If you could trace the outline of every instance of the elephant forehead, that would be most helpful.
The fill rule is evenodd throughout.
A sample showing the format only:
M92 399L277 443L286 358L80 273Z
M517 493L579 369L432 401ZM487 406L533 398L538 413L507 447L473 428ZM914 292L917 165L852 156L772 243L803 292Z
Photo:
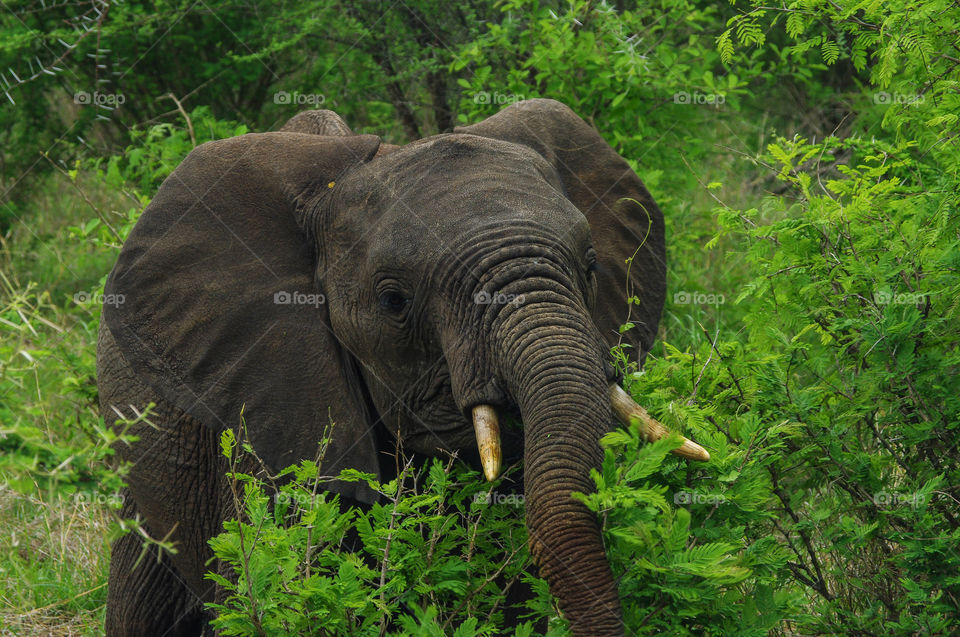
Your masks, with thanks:
M579 210L560 193L544 183L514 183L508 179L494 181L480 173L458 180L456 185L433 184L391 196L374 214L370 227L375 238L372 247L394 251L408 249L411 257L423 257L430 253L431 245L440 250L470 243L471 238L481 239L490 236L491 232L517 234L534 233L553 242L571 234L571 229L580 226L586 228L587 222Z
M493 234L534 234L551 244L572 240L578 242L587 231L586 218L566 197L556 172L541 156L525 146L469 135L441 135L418 142L379 158L349 176L342 186L337 226L343 230L340 241L351 246L363 244L371 267L419 262L426 267L444 253L471 245L471 239L487 239ZM584 232L571 232L581 227Z
M527 146L497 139L469 134L457 133L432 136L409 144L398 150L380 157L368 165L372 167L378 164L385 173L395 173L401 177L405 177L409 169L421 170L425 167L433 165L448 168L456 167L460 162L464 162L462 167L467 169L482 164L500 165L505 166L513 163L515 169L556 176L550 163L534 150Z
M588 243L589 231L586 220L576 208L564 201L557 204L564 207L564 215L534 213L538 209L509 206L501 200L489 198L482 205L472 209L468 205L445 207L440 214L429 214L396 208L368 235L366 260L369 270L434 271L461 262L474 252L487 252L508 244L514 246L519 237L525 245L538 245L570 255L580 254Z
M419 204L444 198L461 196L468 199L498 186L522 192L530 192L554 190L562 192L562 182L553 167L538 154L526 146L465 134L448 134L425 139L378 158L352 174L345 186L346 195L353 200L362 199L369 203L371 193L378 200L380 209L398 203Z
M584 220L582 215L563 193L563 187L556 172L541 156L525 146L463 134L439 136L418 142L376 160L351 178L345 189L346 202L371 225L385 231L418 233L465 232L490 222L515 223L527 220L547 226L560 225L566 227Z

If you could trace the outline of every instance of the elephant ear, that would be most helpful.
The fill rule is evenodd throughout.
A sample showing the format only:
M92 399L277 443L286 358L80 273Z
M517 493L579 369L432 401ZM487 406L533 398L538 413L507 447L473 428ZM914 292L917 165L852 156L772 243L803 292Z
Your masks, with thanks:
M106 283L106 292L124 302L104 307L104 319L132 370L165 400L215 430L236 429L242 420L255 450L272 471L315 456L326 426L335 423L322 466L325 475L336 475L347 466L378 475L378 460L371 420L355 364L331 330L323 291L315 284L316 245L300 223L306 213L324 205L325 195L346 172L372 158L380 143L376 136L331 137L280 132L248 135L199 145L168 177L131 232ZM337 482L330 489L362 501L373 502L376 496L365 484Z
M623 342L633 345L641 365L655 338L666 292L666 268L664 226L662 213L638 176L593 128L562 103L547 99L535 99L516 103L478 124L457 128L455 132L476 135L526 145L543 156L557 171L568 199L584 214L589 223L600 266L596 273L598 287L594 319L610 346L622 341L618 328L629 320L635 327L622 335ZM628 293L639 300L639 304L628 305ZM628 269L627 260L632 258L632 264Z

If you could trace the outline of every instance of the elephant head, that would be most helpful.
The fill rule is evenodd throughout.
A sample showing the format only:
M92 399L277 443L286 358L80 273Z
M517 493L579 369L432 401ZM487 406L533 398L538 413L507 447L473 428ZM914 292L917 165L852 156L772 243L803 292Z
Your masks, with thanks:
M663 216L638 177L592 128L563 105L548 99L516 103L484 122L399 147L382 145L376 136L354 134L329 111L298 116L280 132L248 135L201 145L170 175L132 232L107 283L107 293L124 293L125 303L104 308L107 324L127 360L160 396L212 428L236 427L242 415L257 454L274 470L314 455L325 424L335 423L323 466L330 475L349 467L381 475L382 428L407 450L426 454L479 448L484 469L490 479L499 471L501 444L496 414L517 413L524 425L512 452L523 452L527 523L532 553L577 634L622 634L619 602L595 516L569 494L593 490L589 474L603 459L598 439L611 428L614 414L626 422L637 416L651 439L663 433L619 388L608 352L629 312L636 329L627 333L641 360L653 341L666 289ZM340 482L329 488L362 502L376 497L364 484ZM687 441L680 453L705 459L707 452ZM627 294L640 300L630 309Z

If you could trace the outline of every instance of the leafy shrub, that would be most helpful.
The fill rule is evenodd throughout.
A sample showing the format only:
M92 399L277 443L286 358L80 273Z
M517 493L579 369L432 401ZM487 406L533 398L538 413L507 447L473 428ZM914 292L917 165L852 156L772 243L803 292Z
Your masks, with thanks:
M219 614L213 624L227 634L378 635L384 625L396 634L444 634L491 635L512 627L517 635L530 635L536 619L550 620L549 634L567 634L546 584L529 564L521 495L502 493L481 481L479 474L451 461L432 460L426 467L405 469L402 479L380 484L364 473L344 472L343 479L367 481L386 501L369 509L341 511L338 498L323 491L317 462L304 462L286 472L293 478L270 499L270 489L250 475L233 472L233 490L240 519L226 523L225 532L210 541L216 556L229 565L228 573L207 574L230 593L224 603L208 605ZM680 461L666 455L680 444L678 437L643 446L636 431L619 431L605 437L606 457L602 470L594 475L597 491L581 498L602 516L608 551L625 607L625 623L631 634L764 634L779 622L792 599L789 593L778 591L777 573L788 557L772 538L747 548L742 544L742 528L729 521L763 520L767 516L749 504L751 484L705 496L701 489L685 489L677 478ZM514 627L504 622L505 590L526 581L534 591L522 614L530 618ZM711 517L718 508L729 507L736 512L699 531L691 528L691 512L671 507L666 496L672 489L675 502L687 503ZM238 447L231 433L225 433L222 442L225 454L236 462ZM351 552L350 535L359 539L359 550ZM647 480L656 473L660 483Z
M449 634L452 626L458 635L487 635L502 622L507 590L523 579L532 581L541 594L533 614L541 618L554 611L543 581L533 580L527 572L526 534L516 497L491 497L492 490L473 472L436 458L424 467L406 466L399 479L380 485L371 476L352 471L344 472L344 480L366 480L385 500L367 510L341 510L339 498L323 490L318 462L306 461L283 472L293 480L281 486L272 498L263 483L246 474L232 473L233 491L240 520L226 523L224 532L210 542L216 556L230 566L228 574L207 574L230 593L223 604L209 605L219 615L213 624L225 634L305 635L309 634L378 635L385 626L419 634ZM229 431L222 436L223 451L235 464L240 450ZM530 622L516 634L529 634Z
M166 123L153 125L143 130L135 129L130 131L131 143L122 154L112 156L106 160L103 174L108 184L118 188L134 186L144 193L154 193L167 177L195 146L211 141L246 134L247 126L230 121L215 119L208 107L200 106L189 114L190 128L176 126Z
M959 339L956 298L960 288L956 266L958 220L946 211L957 208L958 157L955 130L957 60L929 54L953 41L954 16L937 2L849 10L825 1L786 11L786 30L797 40L788 53L797 56L818 45L826 65L847 56L855 68L869 72L870 87L864 90L854 135L811 142L801 137L775 140L760 159L786 186L785 193L746 210L723 206L716 209L723 237L741 247L729 258L742 259L753 273L735 299L745 309L738 338L712 347L720 364L713 392L700 392L696 401L710 401L708 422L734 441L748 441L734 424L749 416L767 425L787 421L797 433L784 439L786 455L768 468L778 513L774 530L795 555L788 563L793 578L805 587L808 607L796 620L803 631L854 634L931 634L955 632L960 593L957 508L960 459L957 444ZM780 20L757 8L731 21L736 29L742 20ZM711 352L701 345L699 361Z

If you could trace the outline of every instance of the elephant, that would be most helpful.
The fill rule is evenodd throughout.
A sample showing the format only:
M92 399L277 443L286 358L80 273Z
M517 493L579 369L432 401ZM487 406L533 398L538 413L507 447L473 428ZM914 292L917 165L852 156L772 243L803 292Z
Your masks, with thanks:
M610 347L624 341L641 364L656 336L666 288L664 215L638 176L594 128L559 101L534 99L512 104L485 120L400 146L385 144L375 135L356 134L331 110L302 112L277 132L253 133L198 145L167 178L130 233L106 282L105 294L125 301L104 306L96 353L101 410L109 426L153 403L152 426L136 425L137 442L117 445L117 457L130 463L122 515L141 519L149 535L174 541L178 551L140 562L141 539L130 533L112 545L106 624L107 635L197 635L207 630L202 603L214 600L217 591L203 577L212 554L207 542L233 513L219 447L220 432L243 425L258 457L271 472L315 456L324 427L334 422L323 470L332 477L348 467L391 479L398 445L414 454L473 453L488 480L497 478L505 454L521 457L530 553L576 635L623 635L621 607L596 516L570 493L594 491L589 472L603 461L599 439L618 422L636 424L650 441L666 431L621 389L622 374L611 364ZM363 481L332 481L326 488L349 503L372 504L379 496ZM707 451L686 438L676 453L692 459L709 459ZM517 417L523 424L519 433L501 435L499 417ZM622 335L618 328L628 319L635 327Z

